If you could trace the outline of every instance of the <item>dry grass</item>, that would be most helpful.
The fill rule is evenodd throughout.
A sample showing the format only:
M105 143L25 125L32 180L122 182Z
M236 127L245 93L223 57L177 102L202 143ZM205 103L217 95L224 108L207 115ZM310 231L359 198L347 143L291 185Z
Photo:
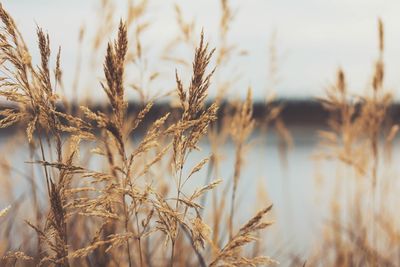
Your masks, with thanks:
M241 76L236 73L229 77L220 75L231 66L231 58L248 53L229 41L229 33L236 13L227 0L220 0L221 13L217 49L210 49L203 32L197 35L195 20L187 20L184 9L175 5L178 33L164 49L162 59L176 67L175 76L167 78L175 83L174 90L165 94L171 102L171 109L153 120L149 115L154 104L162 95L151 95L148 90L161 74L147 66L146 44L142 36L151 23L146 16L148 1L128 2L126 18L114 26L114 2L103 0L98 11L101 21L92 40L93 55L78 55L72 100L64 96L61 47L52 53L49 35L38 26L37 31L39 62L34 62L22 36L10 14L0 5L0 95L5 102L0 112L0 128L13 128L15 133L8 145L13 148L27 146L24 166L5 155L0 161L1 173L0 185L4 188L0 210L0 266L266 266L280 264L266 255L272 250L263 250L263 232L273 223L268 220L273 205L268 204L243 224L242 213L249 212L248 205L241 205L238 193L246 174L243 170L253 131L257 127L265 130L272 124L279 134L279 146L283 162L287 161L286 152L292 143L292 138L280 115L285 106L273 104L272 97L265 101L267 113L259 125L254 119L252 92L249 88L245 101L232 100L227 96ZM399 127L388 120L393 98L385 86L384 41L383 22L378 20L378 55L367 93L353 96L347 85L345 72L339 68L335 82L320 101L329 112L328 130L320 131L320 143L317 149L317 159L330 161L340 174L334 182L328 223L312 254L293 258L292 266L398 266L400 231L397 215L398 183L388 172L393 145ZM94 110L89 99L85 99L80 73L83 58L89 58L92 69L103 65L103 76L96 91L104 93L108 108ZM231 177L220 177L223 157L220 147L231 141L235 149ZM270 45L270 76L272 89L277 81L277 60L275 43ZM141 104L139 113L128 113L128 95L131 88L137 93ZM190 158L200 150L204 139L210 144L211 154L197 161ZM14 191L19 189L18 181L12 179L16 172L29 186L24 195L16 197ZM174 55L182 46L195 53L192 60ZM105 36L111 36L115 28L119 29L114 41L107 43ZM83 26L79 36L80 48L87 34ZM209 101L208 94L212 87L217 89L216 97ZM136 75L126 75L133 68ZM283 254L293 254L283 248ZM229 103L221 110L222 102ZM78 98L81 106L76 110Z
M199 150L199 141L206 135L209 128L217 118L218 102L206 107L205 102L214 71L208 70L214 50L210 50L202 33L196 49L192 66L192 77L187 87L176 73L176 90L181 110L174 119L169 112L151 123L139 141L131 141L139 126L146 117L153 104L142 94L143 110L132 117L127 112L125 72L128 59L142 57L139 38L140 30L136 29L136 52L131 56L128 51L129 43L127 24L133 23L131 19L120 23L116 40L108 44L103 66L105 79L101 85L111 108L111 112L93 111L86 105L81 106L77 116L72 112L71 103L60 95L57 87L62 85L61 48L56 56L55 70L50 69L52 57L49 37L41 28L37 30L40 64L33 63L28 49L11 16L0 6L1 30L1 95L11 107L1 111L0 127L5 128L15 125L26 129L25 136L30 148L32 172L27 178L32 186L30 208L33 213L28 216L18 238L13 238L10 233L4 233L5 246L0 247L1 261L3 265L108 266L227 266L269 264L276 263L272 259L249 253L245 248L250 243L257 242L256 235L271 223L262 222L272 206L259 212L233 235L234 204L231 209L230 236L224 245L211 237L212 230L203 217L205 207L201 204L204 196L221 184L221 179L212 179L202 187L191 192L184 185L208 164L210 158L203 159L194 166L188 166L187 157L195 150ZM251 130L252 120L250 92L248 99L235 113L233 120L241 125L232 126L232 135L238 145L237 160L235 171L233 201L240 173L242 146ZM21 200L16 200L11 206L2 210L0 216L7 220L14 217ZM98 49L102 41L99 36L108 31L107 22L94 41L94 50ZM169 162L170 167L160 178L156 168L164 162ZM130 18L141 13L145 6L131 8ZM102 162L94 165L83 155L88 154L87 147L92 147L89 157ZM227 22L222 22L222 27L227 31ZM46 189L46 199L39 191ZM215 207L215 215L223 210ZM228 8L223 0L223 8Z
M378 54L369 88L365 95L354 96L349 93L344 72L340 68L337 74L336 84L328 89L326 98L321 100L331 115L329 122L330 131L320 131L321 138L320 157L338 162L347 175L343 177L338 177L331 205L331 214L330 223L326 226L325 237L320 243L323 249L315 251L316 255L309 260L309 265L350 266L396 266L398 262L398 253L394 252L394 247L398 247L397 230L398 224L392 204L396 194L396 180L385 172L390 168L391 148L392 142L398 130L398 126L389 121L389 108L393 103L392 93L384 87L384 37L383 22L378 20L379 45ZM345 186L353 188L346 190ZM343 178L347 180L345 184Z

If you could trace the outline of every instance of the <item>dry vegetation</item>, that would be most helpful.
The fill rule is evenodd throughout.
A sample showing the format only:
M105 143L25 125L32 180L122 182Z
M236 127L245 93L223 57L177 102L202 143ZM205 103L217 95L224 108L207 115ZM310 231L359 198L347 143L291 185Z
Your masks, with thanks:
M342 177L337 177L331 207L331 218L326 230L322 250L317 252L315 258L310 260L310 265L351 266L397 266L399 262L397 249L399 244L398 233L398 221L393 203L397 202L397 184L394 173L390 171L392 148L392 143L399 129L397 124L390 122L389 109L393 103L392 92L384 87L384 35L383 22L378 20L379 45L378 58L374 65L374 70L367 93L361 96L351 95L347 87L345 75L342 69L338 70L336 84L328 88L326 97L320 100L332 115L328 123L330 131L320 131L321 141L319 156L337 162L342 171Z
M161 73L148 69L142 35L149 23L144 19L148 1L130 2L126 19L120 21L115 41L108 43L106 51L101 51L106 36L113 32L113 1L103 1L99 14L103 18L93 41L93 54L89 57L92 66L103 64L103 78L95 90L103 91L108 101L105 110L92 110L89 100L84 99L77 111L75 106L80 82L80 63L84 57L79 53L72 100L64 96L61 47L52 53L49 36L39 26L36 33L41 62L33 62L27 46L11 15L0 5L0 94L3 99L0 128L12 128L15 133L8 145L12 147L26 146L29 153L17 162L4 156L1 162L2 172L0 183L4 189L0 209L0 266L266 266L280 264L263 249L263 232L273 223L267 218L273 206L265 201L260 211L240 226L237 192L246 173L241 172L253 129L260 126L253 118L253 104L251 88L244 101L224 99L237 78L218 75L234 56L246 54L234 44L230 44L227 37L234 14L227 0L221 0L220 47L215 50L210 48L203 33L196 35L194 21L185 22L184 13L179 6L175 6L179 35L165 47L163 59L191 72L191 79L183 79L180 71L170 78L176 82L175 89L168 94L172 110L149 122L148 114L158 96L149 95L147 88ZM392 142L399 128L387 121L388 109L394 100L384 85L384 39L383 24L379 20L379 52L369 92L362 97L349 94L344 72L339 69L336 84L329 88L322 102L331 114L328 131L320 131L321 142L317 158L336 162L345 175L337 179L331 206L331 220L313 255L307 256L306 261L293 257L292 266L398 266L400 235L396 213L396 180L385 173L386 162L390 162ZM283 107L274 105L269 98L266 102L268 113L261 125L274 125L280 135L282 156L292 140L280 116ZM221 153L219 147L231 139L235 148L235 158L231 177L219 177ZM127 88L139 93L142 110L136 114L128 113ZM212 154L196 163L189 159L205 138L209 142ZM178 45L194 52L193 61L173 55ZM12 180L18 174L29 187L22 196L13 196L19 182ZM214 81L219 92L215 99L206 103L208 91ZM194 183L199 187L195 190L190 182L204 172L206 184ZM228 101L224 117L218 117L221 101ZM271 75L275 72L275 57L271 55L272 66ZM86 31L82 28L79 39L81 44ZM127 74L128 68L138 74L133 77Z
M206 266L271 264L276 262L266 256L253 255L244 248L257 240L256 235L270 224L264 220L272 206L268 205L241 227L233 225L234 204L232 206L228 238L224 232L213 231L213 238L210 228L203 217L203 207L198 200L221 183L220 179L211 179L209 183L193 191L185 190L185 183L194 177L208 162L208 157L194 166L188 166L187 159L190 153L198 148L198 143L217 118L218 102L205 107L207 94L214 72L209 66L214 50L210 50L202 34L194 52L191 82L185 87L177 72L175 79L180 111L171 119L172 114L168 113L152 122L138 142L132 142L132 137L154 104L143 97L143 109L135 116L128 116L126 95L125 68L129 57L141 58L140 46L136 45L136 55L128 55L128 34L126 22L120 22L116 40L108 44L104 62L104 77L101 86L107 97L111 112L92 111L88 106L81 106L77 116L71 113L70 103L57 92L62 80L59 48L54 71L50 69L51 54L49 37L41 28L37 29L40 63L37 67L32 63L29 51L11 16L1 6L0 13L2 27L0 48L2 61L1 94L7 100L10 107L1 111L1 127L5 128L17 124L24 129L31 154L30 164L41 167L42 171L32 173L27 177L31 182L32 187L28 202L16 199L10 207L1 211L3 229L13 229L11 218L17 213L16 206L20 203L30 204L31 216L27 216L25 230L17 234L11 230L3 232L1 247L2 263L8 265L20 264L31 265L82 266L118 266L122 264L132 266ZM232 131L238 142L238 153L251 128L246 128L251 121L251 100L250 93L246 104L238 110L235 119L240 121L242 128ZM100 161L93 166L84 156L87 148ZM170 162L166 173L155 173L161 162ZM39 189L46 189L46 204L39 204L44 198ZM235 192L240 173L236 173L234 181ZM99 47L100 39L96 39L94 48ZM235 169L239 170L241 163L238 159ZM214 214L221 213L222 209L216 208Z

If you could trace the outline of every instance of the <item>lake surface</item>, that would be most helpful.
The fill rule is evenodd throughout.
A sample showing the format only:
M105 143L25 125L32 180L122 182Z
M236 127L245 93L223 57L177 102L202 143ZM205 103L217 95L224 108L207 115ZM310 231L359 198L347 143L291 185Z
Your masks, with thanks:
M244 155L244 165L238 187L239 192L237 198L238 207L237 216L237 225L244 223L258 210L272 202L273 206L272 219L276 222L267 232L267 242L273 250L267 250L274 254L278 248L284 247L286 251L293 251L297 254L306 257L315 243L320 237L321 231L329 216L329 211L327 207L331 198L334 175L336 165L332 163L318 164L313 158L318 140L317 129L312 127L305 128L297 127L290 127L290 131L293 137L293 147L287 152L287 163L283 162L279 152L277 135L273 131L266 134L257 132L251 137L249 150ZM228 185L233 175L235 156L235 147L230 141L218 148L222 156L219 177L224 180L219 192ZM28 160L28 154L25 146L18 147L18 140L14 144L9 141L11 136L7 134L0 134L0 143L3 149L7 149L7 145L17 147L13 154L6 155L18 163L14 168L23 170L26 166L23 162ZM188 165L192 166L211 153L211 148L208 142L205 140L200 143L201 151L193 153L188 160ZM189 181L186 189L190 190L204 185L207 172L207 166ZM260 191L266 191L268 200L260 200ZM321 175L325 177L324 186L321 186ZM400 147L395 144L395 157ZM211 200L207 199L206 207ZM230 199L230 191L226 198Z

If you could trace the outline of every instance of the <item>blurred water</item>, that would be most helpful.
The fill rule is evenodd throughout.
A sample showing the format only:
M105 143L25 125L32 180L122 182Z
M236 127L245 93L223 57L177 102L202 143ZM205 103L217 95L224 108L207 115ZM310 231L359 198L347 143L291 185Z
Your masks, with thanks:
M293 136L293 146L287 153L286 161L282 161L278 146L279 140L277 134L273 131L266 133L256 130L249 140L250 145L243 158L244 162L238 186L237 203L235 225L240 225L244 223L260 209L273 203L272 217L274 223L266 232L266 240L268 254L279 253L281 248L287 253L293 252L306 258L313 249L318 240L322 238L322 229L329 218L330 212L329 205L334 193L334 179L337 174L337 165L331 162L317 163L313 158L317 149L318 136L316 128L292 127L288 128ZM0 209L11 203L4 202L14 193L14 200L21 196L26 197L31 193L30 184L24 176L28 176L32 165L28 163L29 159L29 151L26 145L25 136L19 137L9 133L0 133L0 147L4 152L0 160L3 164L5 159L11 163L12 169L10 175L4 176L4 172L0 172L0 179L17 185L12 193L8 191L7 187L0 188ZM224 182L216 189L220 197L225 197L226 203L226 208L230 208L231 190L235 159L235 146L230 140L217 148L221 157L218 177L211 176L211 179L221 178ZM206 139L199 143L201 150L192 152L188 160L186 166L188 172L200 161L211 154L211 146ZM196 188L203 186L206 182L208 166L206 164L203 169L192 177L186 185L184 191L190 194ZM45 183L39 167L36 179L40 193L44 197L43 202L47 201ZM395 139L393 163L399 160L400 150L399 140ZM96 170L101 169L99 158L94 156L90 163L90 168ZM353 192L351 180L344 176L344 187ZM205 204L206 210L210 211L211 199L209 194ZM280 255L278 260L283 261L288 259L288 255L284 256ZM24 214L19 214L17 220L24 221ZM393 174L399 168L394 164ZM266 192L267 197L262 197L261 192ZM85 161L85 155L81 155L81 160ZM84 143L84 150L89 147ZM205 216L206 222L208 218L206 212Z
M237 198L238 207L237 218L237 225L244 223L259 209L271 203L274 205L273 212L274 225L271 229L271 242L276 242L283 246L285 242L290 242L289 246L298 251L307 252L314 238L318 236L323 214L319 212L320 208L316 199L318 195L315 188L315 164L311 158L316 145L316 133L314 128L295 128L291 130L294 137L294 146L287 152L287 164L282 161L277 144L278 140L276 134L272 132L267 135L258 132L251 137L250 146L244 156L244 164L238 187L239 192ZM12 173L16 176L12 182L19 182L26 185L18 188L18 192L13 192L17 195L30 193L30 185L26 180L18 178L20 173L28 173L30 164L24 163L29 160L29 154L24 141L13 141L13 136L8 134L0 134L0 143L4 151L10 151L7 156L10 162L17 162ZM219 177L212 177L212 179L220 178L224 181L219 189L221 193L226 186L230 189L231 181L233 174L235 158L235 146L229 141L217 149L222 156ZM211 154L211 148L207 140L200 143L201 151L193 152L187 162L189 169L202 159ZM190 191L205 184L207 165L199 173L194 176L186 186L186 190ZM262 203L259 197L259 190L267 192L268 201ZM40 187L45 196L44 181L37 180L38 184L43 183ZM230 193L226 197L229 204ZM208 198L206 206L210 203ZM10 150L10 146L14 148Z

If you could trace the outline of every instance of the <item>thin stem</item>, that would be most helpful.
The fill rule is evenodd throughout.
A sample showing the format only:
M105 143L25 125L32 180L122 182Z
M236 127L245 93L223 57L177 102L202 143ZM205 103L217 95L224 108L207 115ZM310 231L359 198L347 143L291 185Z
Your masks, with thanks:
M175 240L170 241L172 242L171 255L169 267L173 267L174 259L175 244Z
M140 226L139 225L138 213L136 201L135 202L135 212L136 222L138 237L138 243L140 259L140 266L143 266L142 247L141 244L141 235L139 229Z
M125 231L127 234L128 230L128 223L129 219L127 213L127 209L125 201L125 196L123 193L123 205L125 220ZM130 248L129 239L126 240L127 247L127 251L129 267L132 267L132 263L131 259Z
M229 240L231 240L233 236L233 225L234 215L235 203L236 197L237 185L240 175L241 158L242 148L242 142L240 142L237 146L235 163L233 181L233 186L231 200L231 208L229 220Z
M181 191L182 172L183 170L183 162L182 164L181 162L180 167L179 175L177 192L176 207L176 211L178 211L179 206L179 202ZM178 237L179 233L179 229L177 226L176 233L172 241L172 249L171 253L170 266L172 267L173 265L174 258L175 242Z

